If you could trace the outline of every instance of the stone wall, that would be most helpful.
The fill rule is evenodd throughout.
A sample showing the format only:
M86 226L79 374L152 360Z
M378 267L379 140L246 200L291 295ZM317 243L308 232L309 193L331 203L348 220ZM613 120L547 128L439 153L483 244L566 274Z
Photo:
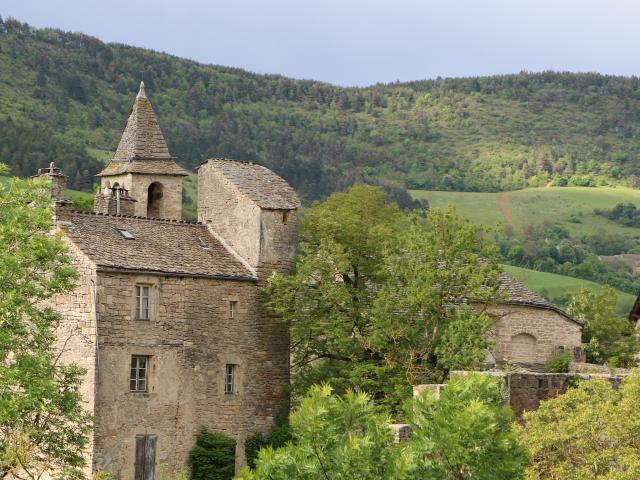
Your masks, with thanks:
M541 402L555 397L565 392L571 385L580 380L589 380L595 378L605 378L611 382L614 388L618 388L625 376L614 376L606 374L543 373L529 372L502 372L493 371L481 373L488 375L496 376L502 379L509 403L518 418L525 412L537 409ZM458 375L467 375L472 372L456 371L451 372L451 376Z
M105 189L113 187L115 183L129 191L129 196L136 201L133 207L133 215L138 216L147 217L148 187L155 182L162 184L162 197L160 201L158 218L177 220L182 220L182 176L176 175L144 174L133 173L118 175L101 177L101 192L104 193Z
M581 325L552 310L520 305L500 305L495 307L491 307L488 312L495 320L494 326L495 344L494 356L497 363L507 361L514 363L544 366L548 360L559 353L563 348L572 351L581 347Z
M261 233L260 208L248 198L242 194L209 163L203 163L198 170L198 221L209 225L238 254L247 261L254 269L259 262Z
M237 466L244 464L244 439L255 431L265 432L274 425L276 416L283 405L283 388L289 381L288 335L285 327L262 313L259 301L259 290L254 282L219 280L202 278L147 276L127 274L98 273L98 303L101 363L96 390L94 468L107 470L123 480L133 478L136 434L154 434L158 436L156 466L164 464L169 475L185 470L187 457L198 430L203 427L230 435L238 441ZM150 355L149 393L134 393L129 390L131 355ZM134 319L136 284L151 285L151 319L146 321ZM224 368L227 363L238 364L238 393L224 394ZM229 301L236 301L236 317L229 319Z
M86 370L81 389L83 406L88 412L93 413L95 397L96 353L96 328L93 298L93 287L97 280L95 269L93 265L73 243L69 242L69 255L77 272L76 288L71 292L55 296L50 303L51 307L61 314L62 319L56 330L57 349L60 354L60 362L64 364L75 363ZM86 452L87 464L86 473L90 476L94 452L93 443L89 442Z

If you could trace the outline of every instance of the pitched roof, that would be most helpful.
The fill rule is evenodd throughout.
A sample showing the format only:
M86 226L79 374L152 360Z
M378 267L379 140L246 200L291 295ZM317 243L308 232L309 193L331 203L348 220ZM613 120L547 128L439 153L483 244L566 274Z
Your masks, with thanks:
M294 189L282 178L267 168L253 163L219 158L214 158L204 162L212 165L241 192L260 207L265 209L282 210L292 210L300 207L300 201Z
M558 307L534 292L508 274L503 272L500 276L499 283L499 292L507 297L502 303L513 305L520 305L551 310L556 312L568 319L582 325L582 322L575 319Z
M135 173L162 173L173 174L186 174L177 164L170 153L150 101L147 97L144 86L144 82L141 82L139 91L134 101L117 149L110 163L99 175L112 175L131 171L132 166L127 164L135 161L139 164L143 161L156 161L146 166L146 170Z
M251 280L256 277L213 236L205 225L165 220L150 219L135 217L101 215L73 212L64 216L64 221L59 221L58 225L77 246L89 257L99 269L194 276ZM117 229L123 229L130 233L135 239L128 239Z

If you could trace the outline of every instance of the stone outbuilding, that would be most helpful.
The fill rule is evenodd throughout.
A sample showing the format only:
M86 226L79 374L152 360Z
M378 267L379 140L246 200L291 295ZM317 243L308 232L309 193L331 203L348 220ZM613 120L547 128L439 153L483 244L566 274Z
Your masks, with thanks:
M67 239L73 264L79 273L75 291L56 297L54 306L63 317L58 334L62 362L75 362L88 370L81 389L87 410L94 416L94 431L87 450L88 474L103 470L122 480L146 480L158 477L161 465L169 476L187 470L187 456L201 427L236 438L236 466L244 464L244 439L255 431L268 432L286 402L284 389L289 381L289 338L287 328L261 308L260 289L271 272L289 273L294 263L299 197L285 181L266 168L246 162L218 159L205 161L198 170L199 196L198 223L181 221L182 181L186 173L170 154L142 83L115 155L103 171L93 214L74 212L61 196L66 178L54 165L39 172L54 183L56 209L55 226Z
M581 343L582 323L539 295L535 293L506 273L500 276L500 291L502 298L499 304L487 308L487 312L494 318L493 336L496 342L492 361L498 364L507 362L525 367L532 370L543 371L548 361L553 357L565 351L569 351L573 360L578 361L582 359Z

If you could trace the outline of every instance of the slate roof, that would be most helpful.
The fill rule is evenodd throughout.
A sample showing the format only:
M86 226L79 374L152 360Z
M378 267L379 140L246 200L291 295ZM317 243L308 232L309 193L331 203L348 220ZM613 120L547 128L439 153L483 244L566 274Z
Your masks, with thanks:
M170 153L151 104L146 94L143 81L141 82L140 89L134 101L117 149L110 163L99 175L101 176L119 174L129 172L186 175L183 169L179 167Z
M508 274L503 272L500 276L499 283L499 292L507 298L500 303L515 305L520 305L551 310L556 312L568 319L582 325L582 322L575 319L558 307L541 296L530 290L524 285Z
M242 193L262 208L276 210L292 210L300 207L300 201L294 189L283 179L267 168L254 163L218 158L203 162L211 164Z
M255 279L252 273L211 234L205 225L166 220L149 219L138 217L103 215L73 212L64 216L64 221L59 221L58 225L77 246L89 257L99 269L137 272L141 272L249 280ZM118 228L127 230L135 238L131 240L125 239Z

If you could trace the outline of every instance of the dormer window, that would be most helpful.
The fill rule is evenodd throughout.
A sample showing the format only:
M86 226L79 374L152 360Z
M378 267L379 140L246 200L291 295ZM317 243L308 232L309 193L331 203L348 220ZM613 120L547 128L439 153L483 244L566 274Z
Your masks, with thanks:
M116 228L117 231L121 234L124 239L130 240L134 240L135 238L136 237L127 230L128 229L120 228Z

